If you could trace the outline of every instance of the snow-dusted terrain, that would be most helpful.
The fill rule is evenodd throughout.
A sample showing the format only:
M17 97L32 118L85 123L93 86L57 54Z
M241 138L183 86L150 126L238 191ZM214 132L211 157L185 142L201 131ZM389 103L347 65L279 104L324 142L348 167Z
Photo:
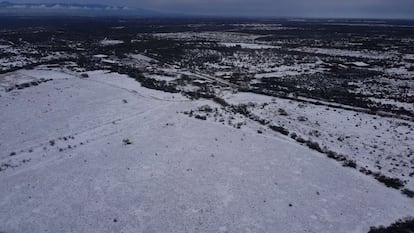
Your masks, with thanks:
M377 233L372 227L386 226L414 228L414 76L413 23L408 21L310 20L293 20L131 19L100 18L48 20L36 18L15 18L0 22L0 187L0 233L17 232L325 232Z
M366 169L374 171L379 171L391 177L397 177L407 182L406 186L412 190L414 187L412 169L414 165L413 159L414 149L412 145L414 138L413 132L414 124L409 121L376 116L364 113L341 109L327 107L322 105L311 104L249 93L238 93L236 94L228 94L226 98L228 102L236 105L241 104L247 104L252 113L257 116L270 122L274 125L285 127L290 131L290 133L317 143L326 150L334 151L360 164Z
M371 226L388 225L397 219L413 215L414 202L396 190L387 188L376 180L327 157L275 132L257 133L263 126L244 118L245 125L239 129L211 120L204 121L189 117L182 112L208 105L219 108L217 104L209 100L191 100L179 94L172 94L145 88L125 75L100 70L87 72L89 79L65 70L41 68L22 70L0 75L0 106L0 232L327 232L367 232ZM342 145L325 140L327 146L343 145L340 150L364 164L374 167L374 161L354 155L351 147L356 145L368 153L363 141L357 143L350 140L378 140L379 150L389 153L403 153L413 140L407 125L394 126L400 120L380 121L363 114L353 116L346 112L338 113L322 107L303 106L280 99L269 99L263 96L225 93L221 96L231 103L238 104L253 101L258 104L268 103L265 111L256 106L251 109L255 114L277 121L305 136L317 122L323 126L319 138L340 136L331 124L338 124L345 138ZM366 128L382 123L386 125L376 132L386 139L381 139L376 134L364 135L354 125L338 123L349 116L353 123ZM20 81L24 82L38 80L50 80L30 87L5 91ZM406 145L394 149L399 133L406 133ZM283 107L288 116L269 116ZM393 144L381 146L381 140ZM294 121L300 116L307 120ZM385 133L390 126L393 132Z

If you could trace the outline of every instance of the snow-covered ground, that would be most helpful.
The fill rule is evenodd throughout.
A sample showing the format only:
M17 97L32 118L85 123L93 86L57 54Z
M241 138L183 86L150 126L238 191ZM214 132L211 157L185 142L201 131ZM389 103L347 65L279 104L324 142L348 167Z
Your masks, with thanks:
M104 40L100 41L100 44L104 46L108 46L122 44L125 42L121 40L115 40L107 39L105 38Z
M73 54L68 54L65 52L54 52L50 51L49 53L41 53L32 47L30 46L24 45L22 46L0 46L0 54L2 55L0 59L0 71L5 71L7 70L21 68L27 65L51 61L61 59L72 57L73 59Z
M381 52L365 50L357 51L342 49L321 48L317 48L303 47L304 48L299 48L291 49L289 50L296 51L305 52L309 53L322 54L334 56L338 56L351 57L360 58L379 59L390 59L396 57L398 54L395 52Z
M409 103L401 102L390 99L371 98L370 98L368 99L373 100L371 101L375 102L383 104L387 104L398 107L399 108L403 108L412 112L414 112L414 105L413 103Z
M276 98L250 93L238 93L236 94L226 94L225 99L232 104L243 104L254 103L249 107L253 114L269 121L275 125L283 127L305 139L317 142L320 146L343 155L349 159L354 160L363 167L373 171L380 172L391 177L396 177L407 182L407 187L414 189L413 169L414 167L414 148L412 148L414 141L414 135L413 133L414 125L411 121L407 121L391 118L381 117L364 113L349 110L330 108L323 105L317 105L289 100Z
M312 74L325 71L323 70L325 69L317 67L318 64L310 64L304 63L306 64L300 64L288 66L285 65L279 66L272 68L263 69L264 73L256 73L254 77L258 79L265 78L276 78L288 76L292 76L306 74Z
M243 33L226 32L218 31L208 31L206 32L188 32L166 33L154 33L153 35L160 38L165 38L181 40L189 40L189 41L193 40L197 41L203 39L210 41L229 43L231 42L244 43L254 43L256 39L260 37L260 35L255 35Z
M132 58L140 61L151 62L157 62L156 60L141 54L128 54L128 56Z
M154 79L160 81L167 81L165 82L171 81L176 79L176 77L169 76L165 75L149 74L144 74L145 77Z
M178 94L170 94L141 87L139 83L122 75L100 71L88 72L89 78L84 79L55 70L27 70L14 73L15 79L28 77L54 79L37 86L9 92L0 91L0 161L2 170L0 174L0 231L5 232L327 232L367 232L370 226L387 225L400 218L412 215L414 207L412 200L353 169L343 167L338 163L287 138L270 134L258 134L253 124L237 129L214 122L190 118L180 112L215 103L205 100L191 101ZM238 104L244 96L227 97ZM285 109L294 117L293 110ZM312 109L316 114L321 109ZM319 114L331 114L327 111Z
M109 55L101 54L97 54L92 56L95 58L107 58L108 56Z
M228 43L219 43L219 45L226 47L234 47L239 46L244 49L271 49L282 48L279 46L275 46L262 44L258 44L242 43L230 43L226 42Z

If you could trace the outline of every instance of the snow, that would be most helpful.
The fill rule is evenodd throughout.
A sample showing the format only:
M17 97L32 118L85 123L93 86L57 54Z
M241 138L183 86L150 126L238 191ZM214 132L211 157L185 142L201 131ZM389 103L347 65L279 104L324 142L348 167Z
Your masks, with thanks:
M0 58L0 70L7 71L5 70L13 69L25 66L30 64L49 61L62 58L72 58L75 56L72 54L68 54L64 52L51 52L44 56L39 58L40 52L34 49L34 48L22 46L23 47L17 47L7 46L2 49L4 53L8 54L7 56L3 56L3 58Z
M379 59L388 59L396 57L398 55L392 52L379 52L375 51L363 50L358 51L342 49L320 48L303 47L301 48L290 49L290 50L295 51L305 52L309 53L322 54L334 56L338 56L351 57L360 58Z
M391 99L386 99L376 98L370 97L369 99L375 102L383 104L388 104L394 106L398 108L403 108L410 111L414 112L414 104L411 103L401 102Z
M226 72L218 71L214 73L214 76L221 77L225 77L223 78L227 77L231 77L229 76L233 75L233 72Z
M387 225L399 218L412 215L414 203L397 191L386 187L373 179L352 169L346 168L318 153L280 136L258 135L254 125L239 130L208 121L196 120L178 112L214 103L207 100L190 101L182 96L143 88L135 81L123 75L101 71L88 72L89 78L83 79L55 70L26 70L23 75L55 79L37 86L1 94L0 129L0 162L17 166L0 172L0 213L1 231L8 232L272 232L367 232L370 226ZM123 145L123 139L129 139L133 144ZM252 96L240 96L253 101ZM8 156L12 152L17 152L13 157Z
M101 41L100 40L100 44L104 46L109 46L113 45L122 44L125 42L121 40L113 40L105 39Z
M95 54L97 55L93 55L93 57L98 58L107 58L108 56L109 55L99 54Z
M47 74L46 76L51 76L55 79L60 79L69 78L73 77L60 72L46 71L39 69L36 70L21 70L14 72L10 73L0 74L0 88L0 92L5 90L16 85L30 82L34 81L38 81L45 78L45 74Z
M119 62L109 59L102 59L102 62L110 64L116 64Z
M412 129L414 125L411 121L406 121L397 119L373 116L365 113L337 108L328 108L322 105L317 105L255 94L242 92L236 94L226 93L223 97L228 102L232 104L243 104L254 103L258 105L250 108L253 113L263 119L269 120L272 124L285 127L292 133L295 133L305 139L309 139L319 144L321 148L326 147L330 150L346 156L348 159L355 160L358 164L371 170L380 172L390 177L396 177L407 182L406 186L412 190L414 187L414 179L408 176L412 171L413 162L412 157L413 152L414 135ZM279 109L284 109L288 115L284 116L278 113ZM267 103L267 106L261 107L263 103ZM300 118L306 120L298 120Z
M213 41L225 43L233 42L242 43L254 43L255 39L262 37L259 35L255 35L244 33L227 32L219 31L208 31L204 32L188 32L166 33L154 33L153 35L160 38L165 38L183 40L188 41L186 40L190 40L198 41L202 39L209 41Z
M291 29L294 27L285 27L281 25L283 24L265 24L247 23L244 23L240 24L231 24L231 26L234 26L240 28L258 30L270 30L268 31L283 30Z
M404 67L400 67L396 68L390 68L385 70L386 72L390 74L405 75L409 75L409 74L414 72L410 72Z
M156 60L144 55L140 54L129 54L130 57L134 59L147 62L151 62L156 61Z
M367 67L370 65L364 62L352 62L353 65L360 67Z
M271 49L280 48L280 46L275 46L260 44L241 43L240 43L219 43L219 45L221 45L225 47L234 47L239 46L244 49Z
M144 76L150 78L155 79L161 81L171 81L176 79L176 77L167 76L165 75L149 74L144 74Z
M403 57L404 59L409 60L414 60L414 54L405 54Z
M221 65L214 63L210 63L206 62L208 63L204 63L205 66L217 69L222 69L224 70L233 68L230 66Z
M285 65L279 66L272 68L267 68L262 71L266 71L266 73L259 73L255 74L255 78L261 79L262 78L274 78L272 77L278 78L288 76L295 76L305 74L312 74L325 71L324 70L324 69L316 67L315 64L309 64L303 63L305 64L300 64L288 66Z

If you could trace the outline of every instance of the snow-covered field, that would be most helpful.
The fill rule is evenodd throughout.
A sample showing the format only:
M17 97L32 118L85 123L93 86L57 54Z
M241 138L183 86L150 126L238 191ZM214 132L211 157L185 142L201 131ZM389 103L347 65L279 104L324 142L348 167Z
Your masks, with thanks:
M267 73L258 73L253 76L258 79L265 78L278 78L282 77L299 75L304 74L312 74L325 71L321 68L316 67L319 64L302 64L298 65L286 66L284 65L273 68L262 69Z
M273 49L280 48L280 46L274 46L262 44L258 44L240 43L219 43L219 45L226 47L235 47L239 46L244 49Z
M159 81L167 81L165 82L171 81L176 79L176 77L167 76L165 75L149 74L145 74L145 77L155 79Z
M243 33L224 32L218 31L210 31L206 32L188 32L166 33L158 33L152 34L157 37L181 40L195 40L206 39L211 41L228 43L237 41L239 43L254 43L255 39L259 38L259 35L254 35Z
M101 71L88 72L89 78L82 78L57 70L35 69L12 73L13 78L54 79L48 82L20 90L5 92L0 89L0 184L0 232L327 232L367 232L370 226L387 225L400 218L412 215L414 207L412 200L353 169L343 167L338 163L283 136L268 133L257 134L257 125L250 123L239 130L217 122L197 120L181 113L207 104L214 106L213 102L206 100L191 101L178 94L170 94L141 87L138 82L123 75ZM268 108L278 107L282 103L290 115L312 113L316 119L307 114L309 124L314 124L320 114L331 115L332 111L306 107L301 110L294 104L288 109L289 103L278 100ZM360 122L364 128L381 123L363 114ZM240 104L245 96L239 94L226 98ZM348 125L350 136L358 140L358 131ZM394 134L390 133L381 136L393 141ZM341 119L323 117L332 123ZM306 134L307 122L299 128ZM260 102L249 95L246 100ZM412 140L412 133L404 131L408 137ZM396 127L398 133L406 129ZM386 127L394 123L385 121Z
M105 38L104 40L100 41L100 44L104 46L108 46L122 44L125 42L121 40L115 40L107 39Z
M396 57L397 55L396 53L388 52L384 52L380 53L380 52L364 50L360 51L357 51L342 49L318 48L314 48L304 47L303 48L291 49L293 51L298 51L310 53L322 54L336 56L352 57L359 58L380 59L388 59Z
M316 142L322 147L343 155L350 159L355 161L363 167L376 172L380 172L391 177L396 177L407 182L407 187L414 189L413 169L414 165L414 148L411 147L414 142L414 133L413 135L414 124L410 121L401 120L392 118L381 117L364 113L349 110L330 108L323 105L317 105L282 99L249 93L239 93L235 94L228 94L225 99L230 103L236 105L253 103L249 108L253 114L267 120L275 125L283 127L305 139Z

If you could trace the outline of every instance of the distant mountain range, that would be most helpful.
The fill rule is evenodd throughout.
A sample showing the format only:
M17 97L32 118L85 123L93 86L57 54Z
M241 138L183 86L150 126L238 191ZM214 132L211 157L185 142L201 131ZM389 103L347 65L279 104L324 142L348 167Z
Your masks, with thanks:
M7 16L77 16L89 16L93 17L100 16L119 16L142 17L150 17L171 16L175 16L171 14L166 14L150 10L143 9L137 8L113 6L104 5L96 4L78 4L56 3L46 3L42 4L30 3L15 3L4 1L0 3L0 15Z

